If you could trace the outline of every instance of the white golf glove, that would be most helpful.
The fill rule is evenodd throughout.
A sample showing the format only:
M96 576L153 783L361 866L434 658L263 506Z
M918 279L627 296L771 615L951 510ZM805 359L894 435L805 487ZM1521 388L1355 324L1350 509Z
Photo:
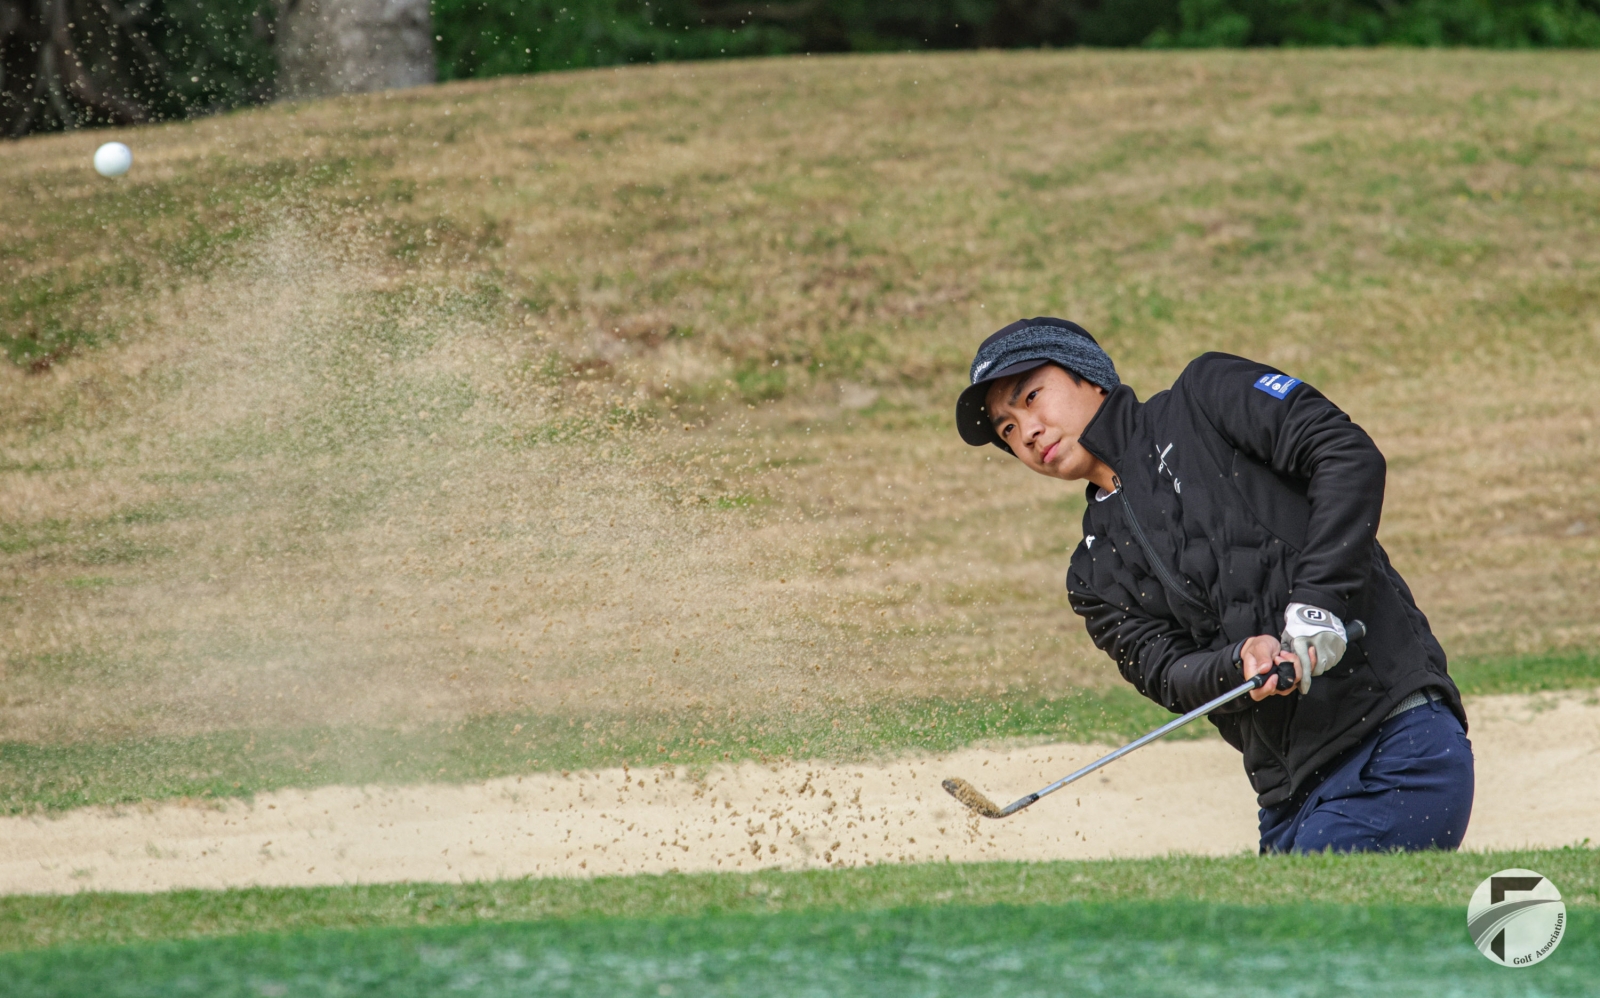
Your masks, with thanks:
M1295 655L1299 662L1301 679L1298 689L1302 695L1308 694L1313 677L1320 675L1337 665L1347 648L1347 631L1340 619L1328 611L1304 603L1290 603L1286 611L1286 626L1280 641L1283 649ZM1313 669L1308 649L1316 649L1315 664Z

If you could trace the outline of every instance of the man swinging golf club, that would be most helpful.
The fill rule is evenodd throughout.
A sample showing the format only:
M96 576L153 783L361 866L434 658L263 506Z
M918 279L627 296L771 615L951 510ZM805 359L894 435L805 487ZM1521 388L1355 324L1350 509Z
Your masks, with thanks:
M1263 364L1214 352L1191 362L1171 388L1141 402L1119 379L1111 358L1074 322L1042 317L1014 322L982 342L956 409L959 432L969 445L998 445L1040 475L1088 483L1083 533L1067 574L1068 599L1092 638L1140 693L1178 714L1224 701L1205 714L1242 756L1260 806L1260 849L1265 852L1458 848L1469 819L1475 778L1465 714L1442 648L1376 538L1385 484L1385 460L1369 436L1313 387ZM1020 809L1056 785L1001 812L958 779L946 786L959 797L967 790L999 817Z

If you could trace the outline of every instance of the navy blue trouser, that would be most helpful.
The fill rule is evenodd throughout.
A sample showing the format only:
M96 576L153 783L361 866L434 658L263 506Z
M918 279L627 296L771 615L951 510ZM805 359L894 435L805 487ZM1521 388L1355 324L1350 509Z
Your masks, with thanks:
M1334 763L1331 772L1312 788L1278 807L1260 809L1260 852L1349 852L1459 848L1469 822L1474 790L1474 773L1471 744L1458 720L1442 703L1430 701L1383 722L1362 744Z

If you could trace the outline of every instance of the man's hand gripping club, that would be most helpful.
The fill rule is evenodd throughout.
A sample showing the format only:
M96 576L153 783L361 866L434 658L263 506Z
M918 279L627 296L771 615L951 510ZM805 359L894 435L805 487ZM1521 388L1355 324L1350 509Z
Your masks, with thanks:
M1263 634L1240 644L1240 664L1245 673L1245 681L1238 686L1057 781L1002 808L997 805L967 781L957 778L946 779L942 784L945 790L972 811L989 818L1005 818L1030 806L1038 800L1132 752L1248 693L1257 701L1274 694L1286 695L1298 687L1299 661L1292 653L1282 651L1280 641ZM1348 631L1349 640L1359 640L1365 635L1365 626L1360 620L1351 620Z
M1248 694L1253 701L1261 701L1273 695L1287 695L1294 691L1296 684L1283 685L1274 670L1279 662L1294 663L1297 684L1301 672L1298 661L1293 654L1282 650L1280 640L1269 635L1260 635L1244 641L1239 653L1243 679L1247 681L1264 674L1270 674L1264 685Z
M1285 614L1286 625L1280 643L1298 659L1301 695L1308 694L1313 676L1319 676L1336 666L1345 652L1349 638L1344 625L1337 616L1320 608L1301 603L1290 603Z
M1241 646L1239 654L1243 678L1247 680L1272 671L1278 662L1294 662L1296 682L1285 687L1275 674L1259 689L1249 695L1257 702L1273 695L1287 695L1297 687L1303 695L1309 692L1312 679L1331 669L1341 660L1351 636L1341 621L1332 613L1304 604L1290 604L1286 612L1286 625L1281 639L1262 634L1249 639Z

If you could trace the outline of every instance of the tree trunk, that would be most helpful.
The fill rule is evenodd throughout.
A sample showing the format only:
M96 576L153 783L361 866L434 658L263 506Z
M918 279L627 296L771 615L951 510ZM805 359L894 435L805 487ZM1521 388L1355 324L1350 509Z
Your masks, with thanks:
M429 0L280 0L277 34L280 96L297 98L401 88L430 83L436 78Z

